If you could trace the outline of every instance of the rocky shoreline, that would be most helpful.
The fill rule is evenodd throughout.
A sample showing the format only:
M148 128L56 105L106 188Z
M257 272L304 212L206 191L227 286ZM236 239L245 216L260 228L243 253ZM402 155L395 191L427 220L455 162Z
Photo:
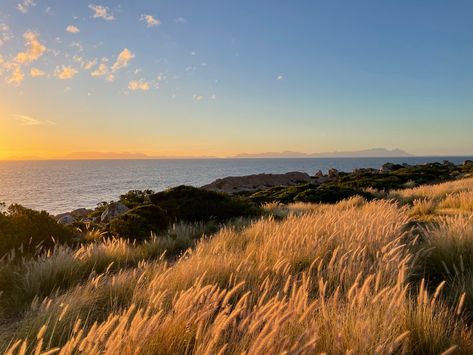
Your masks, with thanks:
M329 169L326 175L320 169L312 176L306 173L300 172L290 172L283 174L259 174L235 177L228 177L216 180L209 184L202 186L203 189L230 194L237 194L260 191L280 186L292 186L307 183L320 184L338 181L340 177L346 177L350 175L354 177L370 175L386 175L403 169L407 171L414 168L424 167L428 169L439 167L447 167L451 170L450 174L452 178L458 177L464 173L463 167L473 164L473 161L467 160L462 164L458 166L446 160L442 163L430 163L422 165L397 164L387 163L381 166L380 169L366 168L362 168L354 169L351 173L341 172L333 168Z
M218 179L211 183L196 189L224 194L256 204L271 202L285 203L296 202L316 202L332 203L351 196L358 195L368 198L373 197L367 189L387 190L407 188L423 184L430 184L453 180L473 175L473 161L467 160L461 164L457 165L447 161L417 165L386 163L378 169L367 168L355 169L351 172L341 172L332 168L325 174L320 170L311 175L301 172L290 172L283 174L259 174ZM68 226L80 223L92 223L100 226L108 224L117 217L127 214L133 208L140 205L146 205L150 203L149 199L157 193L149 191L131 191L127 194L120 197L119 201L102 204L95 209L78 209L55 216L56 221L60 224ZM126 199L127 195L133 196L140 196L141 200L136 206Z

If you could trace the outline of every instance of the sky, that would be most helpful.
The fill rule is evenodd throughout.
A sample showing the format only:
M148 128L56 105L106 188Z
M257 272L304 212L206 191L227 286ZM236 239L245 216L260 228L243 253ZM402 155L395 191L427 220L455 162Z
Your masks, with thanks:
M376 147L400 148L417 155L473 155L473 0L323 0L135 0L131 1L2 0L0 4L0 159L63 157L75 152L125 152L161 156L228 156L233 154L291 150L309 153L368 149Z

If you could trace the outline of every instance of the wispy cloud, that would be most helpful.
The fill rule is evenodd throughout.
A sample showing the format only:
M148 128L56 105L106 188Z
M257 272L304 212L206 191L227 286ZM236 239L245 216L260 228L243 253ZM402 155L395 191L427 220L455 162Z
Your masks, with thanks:
M16 114L11 117L16 121L18 122L23 126L28 126L49 125L53 125L56 123L50 120L42 120L28 116L24 115Z
M114 72L120 69L127 67L128 64L135 56L131 51L126 48L118 55L116 62L112 65L112 71Z
M0 24L0 47L7 42L12 38L12 33L10 28L7 24L1 23Z
M157 26L161 24L161 21L155 18L151 15L146 15L142 14L140 18L140 21L144 21L147 23L147 27L153 27Z
M179 23L187 23L187 19L186 19L183 17L179 17L175 19L174 22Z
M147 82L142 79L138 81L130 81L128 85L128 89L132 91L136 91L138 90L143 91L147 91L150 89L151 85L151 83Z
M95 59L88 61L83 62L83 64L82 65L85 70L89 70L97 64L97 60L95 57Z
M33 77L42 77L46 75L47 74L43 71L37 68L33 68L35 67L31 68L30 72L30 76Z
M64 80L72 79L78 72L76 69L70 66L64 66L64 65L60 67L56 67L55 73L54 75L59 78L59 79Z
M15 61L20 64L25 64L33 62L40 58L46 51L48 49L39 41L37 33L31 32L26 32L23 36L26 42L25 45L27 47L26 51L20 52L15 56Z
M68 25L66 29L67 32L72 33L79 33L80 31L81 30L77 27L73 25Z
M277 81L280 81L284 79L284 76L282 75L278 75L276 78Z
M77 51L82 52L84 51L84 49L83 45L79 42L72 42L70 46L77 49Z
M108 75L108 68L106 64L102 63L101 63L97 69L92 72L91 71L91 76L96 77L105 76L107 73Z
M93 71L92 71L90 75L93 77L101 77L106 76L106 80L110 82L113 82L115 77L113 76L115 75L111 74L109 69L107 65L103 63L102 63Z
M92 18L102 18L106 20L110 21L115 19L109 8L104 6L90 4L88 7L94 12L92 16Z
M24 75L20 65L17 63L6 63L5 65L6 69L10 70L10 75L7 79L7 83L16 86L20 85L21 83L24 79Z
M25 0L18 4L17 3L17 8L20 12L25 13L27 13L30 7L32 7L36 6L36 3L33 1L35 0Z

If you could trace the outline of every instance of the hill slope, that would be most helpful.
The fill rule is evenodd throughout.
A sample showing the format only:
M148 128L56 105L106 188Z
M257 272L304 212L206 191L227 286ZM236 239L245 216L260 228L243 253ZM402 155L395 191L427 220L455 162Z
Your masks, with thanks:
M204 238L178 259L167 259L161 251L173 248L185 239L203 232L199 225L179 225L163 236L144 244L134 244L121 240L97 241L74 250L60 246L51 254L13 264L4 261L0 268L0 351L9 348L14 352L55 349L65 354L78 352L114 354L122 353L201 354L258 354L280 352L307 354L318 353L426 353L473 353L473 334L469 329L473 316L473 178L444 184L378 194L379 199L369 202L357 197L332 205L314 204L266 205L267 216L254 220L244 219L236 220L208 238Z

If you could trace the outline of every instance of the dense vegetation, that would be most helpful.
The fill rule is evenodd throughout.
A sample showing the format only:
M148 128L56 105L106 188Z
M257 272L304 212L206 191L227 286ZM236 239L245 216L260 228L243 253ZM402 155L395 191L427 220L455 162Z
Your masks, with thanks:
M373 169L360 169L352 173L345 173L341 172L331 179L317 184L312 183L303 185L284 187L276 187L254 193L246 197L253 201L259 203L277 202L281 203L302 202L325 203L333 203L357 195L372 199L373 195L367 189L387 191L426 184L438 183L453 180L473 172L473 162L467 161L461 165L455 165L449 162L418 165L405 165L388 164L389 170L381 173Z
M183 187L163 193L133 191L121 198L131 209L107 226L117 238L89 229L80 244L66 245L58 238L50 252L40 251L13 262L8 257L0 261L0 352L20 353L43 352L70 354L74 353L257 354L280 352L305 354L322 353L341 353L470 354L473 350L473 178L413 188L370 190L370 200L361 196L351 197L335 204L306 203L266 204L259 210L242 199ZM49 215L17 207L3 213L0 221L11 228L13 216L27 226L37 218L51 228ZM149 228L157 233L151 238L141 232ZM46 228L43 237L55 230ZM188 222L174 222L182 217ZM204 209L193 213L191 208ZM130 223L135 217L140 223Z
M135 190L121 196L120 201L132 209L125 214L114 219L106 228L112 235L124 237L130 239L143 240L149 237L151 231L155 233L162 232L173 223L182 222L222 223L233 218L257 216L261 213L260 209L251 202L224 194L200 189L188 186L180 186L156 193L150 190L141 191Z
M38 248L49 249L57 243L69 243L73 241L73 231L58 224L50 215L45 212L39 212L14 204L9 207L5 212L0 212L0 257L15 249L21 249L26 253L34 253Z

